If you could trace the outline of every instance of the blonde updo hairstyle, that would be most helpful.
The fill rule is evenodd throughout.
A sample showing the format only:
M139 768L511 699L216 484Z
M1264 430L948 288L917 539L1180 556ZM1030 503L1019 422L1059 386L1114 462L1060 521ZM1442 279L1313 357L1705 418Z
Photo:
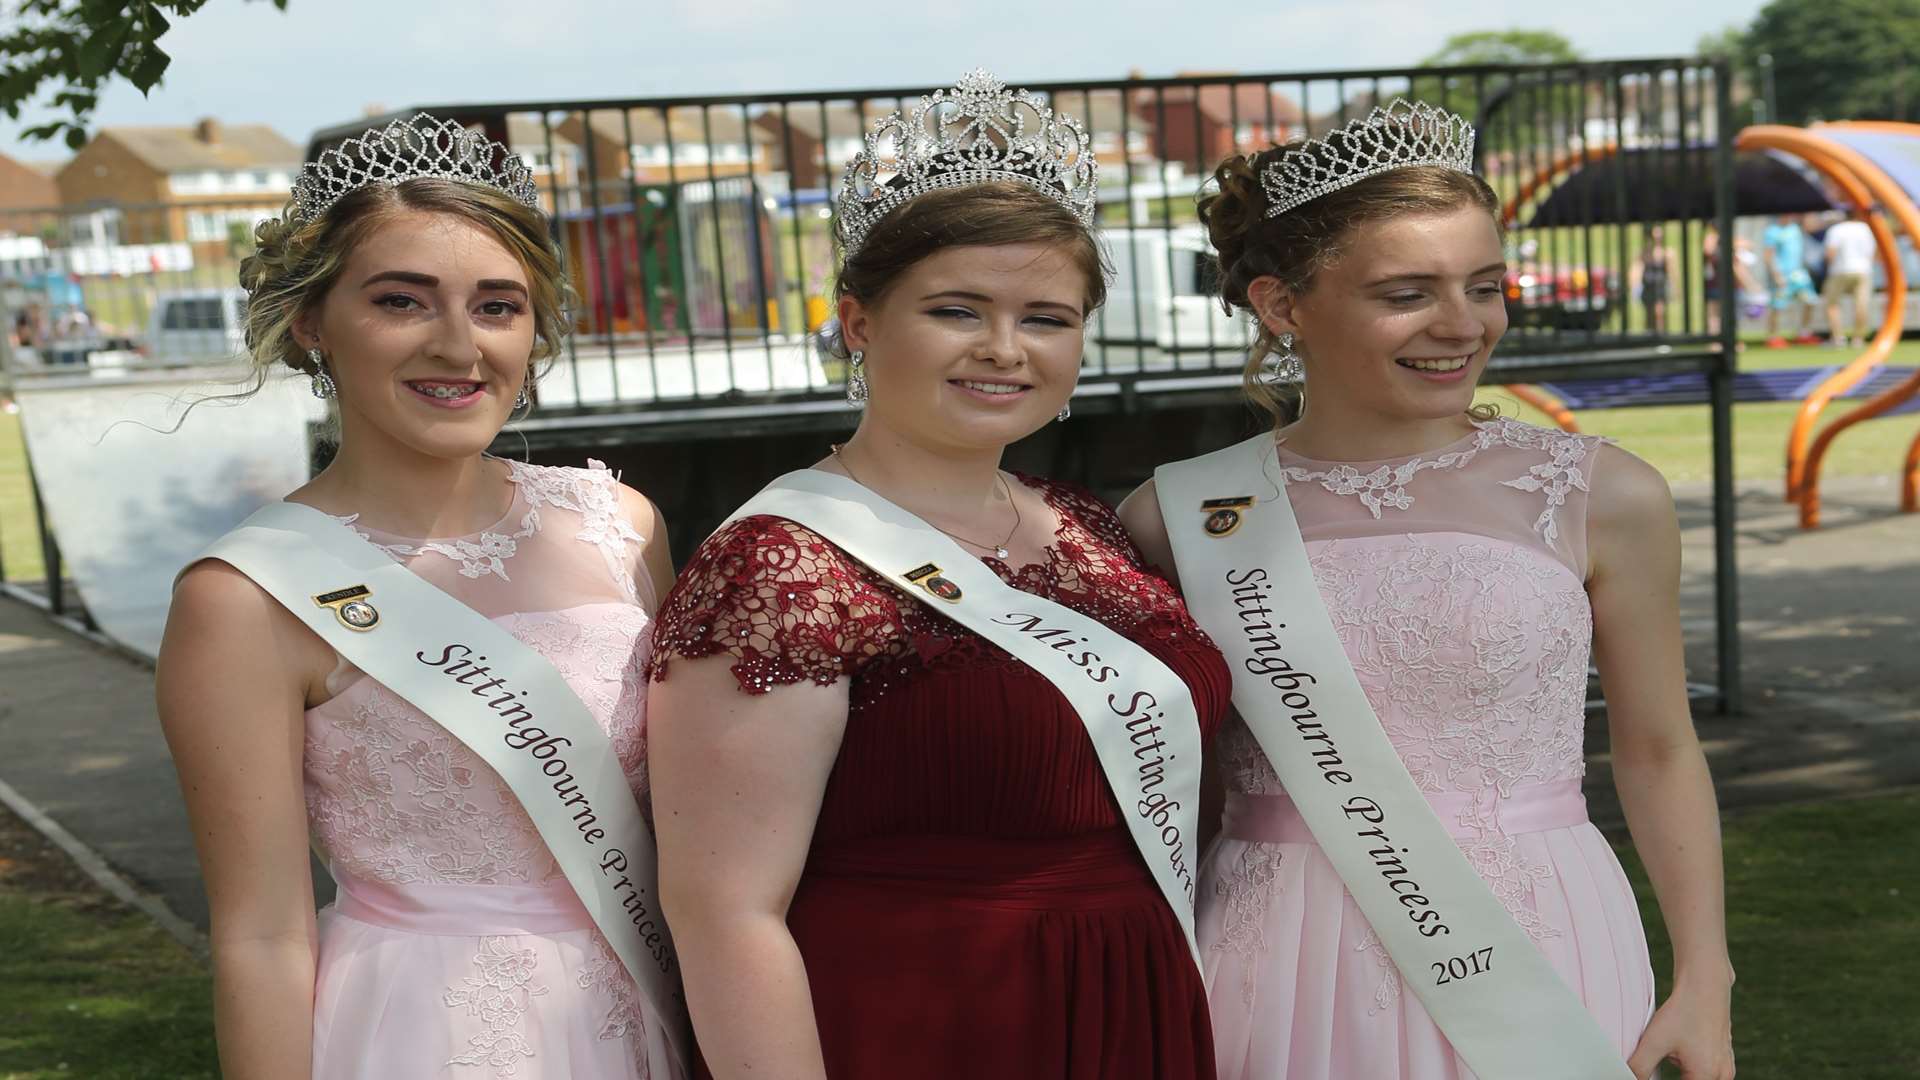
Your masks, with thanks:
M1254 312L1247 292L1254 279L1274 276L1294 295L1309 293L1318 274L1340 258L1357 229L1366 224L1405 215L1449 212L1472 207L1487 212L1499 228L1499 198L1480 177L1439 166L1409 166L1381 173L1314 199L1273 218L1265 217L1269 203L1259 178L1264 171L1293 155L1325 153L1325 145L1299 140L1250 155L1233 155L1220 164L1213 177L1214 190L1200 199L1197 210L1216 253L1223 306L1248 311L1256 323L1257 337L1243 369L1243 384L1250 401L1282 424L1298 418L1305 402L1299 391L1271 384L1259 378L1267 357L1275 352L1275 337ZM1478 404L1469 412L1478 420L1492 419L1492 406Z
M256 226L256 249L240 263L239 280L247 295L243 319L245 342L254 367L256 389L280 365L313 376L315 367L294 335L295 320L319 307L359 244L384 224L406 212L442 213L484 228L518 259L527 273L535 336L528 379L538 378L543 361L555 356L568 329L567 302L570 293L557 247L548 233L545 215L486 185L429 177L415 177L396 184L370 184L344 195L315 220L297 219L292 208Z

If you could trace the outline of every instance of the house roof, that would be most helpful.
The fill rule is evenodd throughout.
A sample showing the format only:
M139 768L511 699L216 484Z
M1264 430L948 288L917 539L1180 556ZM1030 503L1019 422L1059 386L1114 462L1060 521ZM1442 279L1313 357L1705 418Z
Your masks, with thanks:
M1199 110L1215 122L1227 123L1236 119L1242 124L1265 123L1270 111L1275 124L1296 125L1304 118L1304 112L1292 98L1259 82L1237 82L1233 74L1221 74L1219 83L1197 86L1173 86L1162 89L1142 88L1134 92L1132 100L1136 116L1152 117L1163 100L1168 105L1198 102Z
M52 178L30 164L0 155L0 210L13 209L38 209L56 206L60 203L59 191Z
M1138 114L1128 117L1119 91L1068 91L1053 93L1050 104L1056 113L1070 116L1096 134L1119 133L1124 126L1129 133L1151 134L1153 129L1149 118Z
M119 126L102 128L95 138L113 139L157 171L166 174L206 170L222 170L274 165L295 167L302 161L301 149L266 125L216 125L211 142L201 138L199 126Z

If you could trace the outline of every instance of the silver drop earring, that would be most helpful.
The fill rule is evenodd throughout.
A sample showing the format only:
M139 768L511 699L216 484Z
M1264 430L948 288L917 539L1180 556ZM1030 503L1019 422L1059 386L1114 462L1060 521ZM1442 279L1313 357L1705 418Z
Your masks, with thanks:
M1304 381L1305 372L1303 362L1295 350L1295 335L1290 332L1283 332L1280 336L1280 344L1283 351L1273 371L1273 383L1298 383Z
M849 355L849 368L846 381L846 395L849 405L858 406L867 401L869 397L869 390L864 371L864 351L854 349Z
M1059 411L1056 415L1056 421L1063 422L1069 419L1072 414L1071 404L1070 399Z
M522 410L530 408L531 403L528 391L523 383L517 394L512 406L514 410Z
M325 359L319 348L308 349L307 355L313 368L310 374L310 390L316 398L329 399L336 396L337 386L325 367Z

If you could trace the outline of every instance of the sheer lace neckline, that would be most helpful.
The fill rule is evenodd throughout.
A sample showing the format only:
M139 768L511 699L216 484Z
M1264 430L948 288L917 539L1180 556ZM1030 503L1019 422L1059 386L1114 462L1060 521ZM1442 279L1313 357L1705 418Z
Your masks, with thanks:
M1278 457L1309 465L1358 467L1363 466L1393 465L1447 454L1481 438L1482 432L1501 421L1486 422L1473 421L1471 429L1454 440L1443 445L1411 454L1406 454L1370 459L1340 459L1318 458L1299 453L1288 446L1284 438L1275 439L1275 445Z
M376 528L360 520L360 514L327 515L339 522L350 526L371 542L383 547L402 546L426 549L436 545L453 545L465 542L477 542L490 535L511 534L518 529L517 522L526 515L528 505L523 482L526 466L521 462L505 460L510 491L509 505L499 519L480 529L465 534L427 537L417 537Z

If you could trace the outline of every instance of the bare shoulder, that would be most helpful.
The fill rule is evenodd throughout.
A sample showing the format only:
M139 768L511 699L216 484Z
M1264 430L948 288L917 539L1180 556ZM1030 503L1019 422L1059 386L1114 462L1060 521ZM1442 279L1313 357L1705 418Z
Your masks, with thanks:
M1157 569L1177 586L1177 569L1161 510L1155 479L1149 478L1122 501L1117 512L1120 520L1147 563Z
M1670 487L1664 475L1651 465L1628 451L1610 443L1600 446L1591 474L1588 516L1590 525L1594 530L1623 531L1673 526L1674 506Z
M622 515L648 544L664 538L665 528L664 518L657 505L646 495L624 482L616 482L615 487Z
M220 560L208 558L187 569L174 591L156 669L163 697L170 688L222 673L245 673L247 682L274 684L301 695L324 679L333 659L330 648L243 572Z

